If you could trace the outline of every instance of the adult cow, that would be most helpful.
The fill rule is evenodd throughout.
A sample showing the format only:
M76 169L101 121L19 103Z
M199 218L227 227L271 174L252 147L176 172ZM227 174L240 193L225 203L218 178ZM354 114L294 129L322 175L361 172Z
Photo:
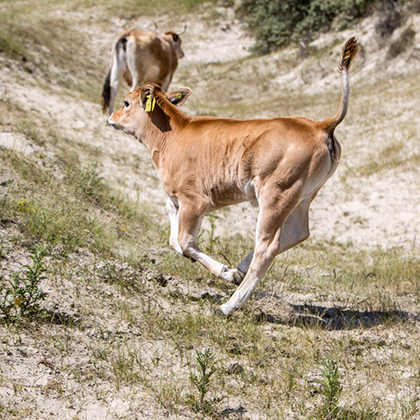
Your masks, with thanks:
M171 225L170 244L179 253L199 262L216 276L240 285L227 303L221 306L221 310L227 315L243 305L259 280L263 277L273 261L274 257L308 238L309 234L308 212L310 204L320 189L336 170L341 154L341 148L334 135L334 130L343 120L347 112L349 99L348 71L352 61L360 48L356 38L352 37L344 44L338 68L342 81L342 94L339 109L333 117L318 122L298 117L246 120L209 117L193 117L185 115L175 107L185 101L190 91L187 87L167 95L157 85L149 84L127 95L122 108L112 114L108 121L113 127L133 136L145 145L152 158L168 197L166 206ZM255 251L250 254L235 268L230 268L214 260L199 249L196 242L204 215L217 209L244 201L259 205Z
M186 26L183 32L178 34L171 31L166 32L162 34L134 29L128 30L119 35L114 43L112 53L111 65L105 80L102 95L103 112L105 113L108 108L108 116L112 113L115 100L121 80L124 78L127 83L130 87L131 91L149 82L158 84L166 91L172 79L174 73L178 65L178 59L182 58L184 54L181 48L181 40L180 35L185 32Z

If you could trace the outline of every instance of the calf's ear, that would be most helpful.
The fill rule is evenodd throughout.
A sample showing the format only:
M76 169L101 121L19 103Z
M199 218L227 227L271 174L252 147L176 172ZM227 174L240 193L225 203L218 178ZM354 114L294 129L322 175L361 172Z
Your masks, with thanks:
M152 84L147 84L142 88L140 98L143 109L145 109L148 102L149 104L153 101L154 97L154 94L155 86Z
M166 95L168 100L173 104L177 106L181 106L187 99L191 93L191 89L187 87L183 88L181 88Z

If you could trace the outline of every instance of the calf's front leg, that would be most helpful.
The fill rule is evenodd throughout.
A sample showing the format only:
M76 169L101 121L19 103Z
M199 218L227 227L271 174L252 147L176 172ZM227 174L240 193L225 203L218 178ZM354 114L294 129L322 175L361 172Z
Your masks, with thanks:
M196 197L193 201L186 200L180 201L179 209L177 213L178 219L178 225L174 221L171 227L171 245L174 246L175 242L175 234L176 227L178 227L177 242L183 254L196 261L197 261L210 271L214 275L229 282L233 282L239 284L244 275L237 269L233 269L213 259L202 251L197 245L197 240L203 219L207 209L205 204L199 205L200 199ZM173 214L171 217L175 220Z

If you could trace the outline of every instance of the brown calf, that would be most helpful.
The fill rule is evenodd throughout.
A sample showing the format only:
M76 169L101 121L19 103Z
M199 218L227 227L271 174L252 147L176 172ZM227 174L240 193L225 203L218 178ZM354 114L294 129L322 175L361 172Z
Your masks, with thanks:
M298 117L283 117L270 119L242 120L208 117L190 117L179 111L175 105L181 105L191 92L188 88L165 94L160 87L150 84L127 95L122 108L112 114L108 121L113 127L137 138L147 149L158 171L164 188L168 196L166 207L171 223L170 244L177 252L199 262L216 276L240 285L227 303L220 307L226 316L243 305L259 280L263 277L273 261L274 257L308 238L309 234L308 215L309 206L319 190L336 170L341 152L340 146L334 136L334 130L346 115L349 97L348 68L360 48L356 38L352 37L344 44L338 68L342 79L342 94L340 106L336 114L332 117L320 122ZM212 259L199 249L196 242L204 215L220 208L245 201L249 201L260 208L257 226L255 251L250 254L235 268L230 268Z

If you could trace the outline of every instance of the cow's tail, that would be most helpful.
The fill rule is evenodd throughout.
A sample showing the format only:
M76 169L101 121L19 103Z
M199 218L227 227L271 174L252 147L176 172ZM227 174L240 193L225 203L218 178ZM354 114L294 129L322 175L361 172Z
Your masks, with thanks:
M361 47L355 36L353 36L345 42L342 48L340 61L338 65L338 72L340 73L342 80L342 93L340 105L338 110L334 116L325 120L320 122L320 126L328 133L330 139L333 139L334 130L344 119L348 109L350 88L349 90L349 84L348 71L354 59Z
M111 76L112 68L116 61L116 57L120 48L123 48L124 52L126 49L127 38L125 34L119 38L114 47L112 53L111 61L111 65L107 74L105 80L103 87L101 98L102 108L105 114L109 106L111 95Z
M111 93L110 78L111 74L112 64L106 76L105 81L103 87L101 99L103 113L106 113L109 106L110 99Z

